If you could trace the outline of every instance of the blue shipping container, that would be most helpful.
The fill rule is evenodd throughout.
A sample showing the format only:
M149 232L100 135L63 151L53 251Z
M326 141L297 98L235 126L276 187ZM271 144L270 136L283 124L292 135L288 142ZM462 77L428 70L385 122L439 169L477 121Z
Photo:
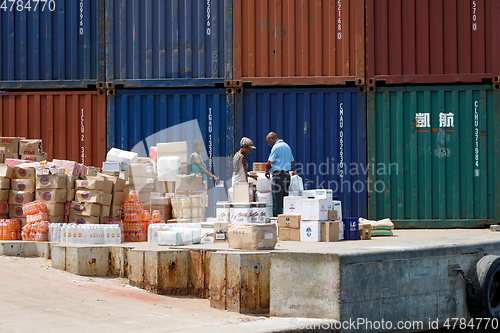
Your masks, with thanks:
M106 79L108 86L121 85L128 88L139 87L166 87L209 86L214 87L216 83L223 84L226 72L231 79L232 53L232 0L206 0L202 1L186 0L182 1L174 0L159 1L145 0L106 0L106 72Z
M21 88L36 88L40 89L61 88L86 88L90 85L104 84L105 78L104 19L104 0L51 0L46 2L10 1L0 1L8 7L0 9L0 88L10 89Z
M243 94L235 95L236 121L236 141L238 145L241 137L246 136L252 139L257 149L247 156L250 167L252 162L267 162L270 148L265 139L269 132L273 131L291 147L296 163L295 171L302 177L306 189L328 188L333 190L333 196L340 196L343 206L343 216L367 217L367 190L366 177L367 169L366 146L366 93L353 88L268 88L266 89L245 89Z
M192 143L194 139L201 139L205 144L205 150L201 157L206 161L207 169L213 173L227 184L232 175L232 157L234 150L234 95L226 94L226 89L193 89L131 90L116 90L116 96L108 96L108 122L107 126L108 138L108 150L114 147L121 149L134 151L143 157L147 157L150 147L163 142L188 141L188 156L193 152ZM213 188L213 181L209 181L209 209L214 209L216 202L227 200L227 188Z

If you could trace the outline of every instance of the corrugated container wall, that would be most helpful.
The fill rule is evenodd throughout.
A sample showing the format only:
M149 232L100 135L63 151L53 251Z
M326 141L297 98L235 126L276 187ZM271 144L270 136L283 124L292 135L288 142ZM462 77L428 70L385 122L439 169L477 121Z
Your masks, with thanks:
M365 78L365 69L364 0L330 0L326 1L314 0L300 0L296 1L280 0L233 0L234 42L234 79L258 85L334 85L345 84L350 81L363 86Z
M500 5L499 0L366 0L366 67L368 84L373 85L378 81L383 81L387 84L424 84L429 83L434 84L460 82L481 83L484 78L490 81L486 83L500 82Z
M428 228L479 227L500 221L500 126L500 89L487 84L486 86L447 86L379 88L377 92L368 93L368 141L369 219L391 218L398 228Z
M137 152L140 156L147 157L150 147L162 142L187 141L188 145L188 156L193 152L192 144L194 139L201 139L205 145L205 150L201 155L206 162L207 169L230 185L232 170L231 162L234 151L234 95L226 93L226 89L192 89L134 90L116 90L116 96L108 96L108 149L114 147ZM213 188L213 181L209 180L209 207L214 208L217 201L227 200L227 188Z
M231 54L226 54L225 45L231 46L232 30L229 26L225 28L226 20L231 19L231 0L186 1L170 0L163 1L141 0L106 0L106 48L107 66L106 81L110 84L122 85L126 87L150 87L213 86L217 83L224 84L226 65L230 64Z
M48 160L57 159L65 159L79 162L89 166L100 166L105 159L106 151L106 97L103 92L45 92L16 92L0 93L0 136L15 137L25 137L29 139L42 139L42 148L48 155Z
M294 169L302 178L306 189L314 189L319 188L332 189L335 196L341 196L344 216L367 217L366 150L366 94L354 88L260 88L245 89L243 94L236 95L237 143L244 136L251 138L257 148L246 157L250 168L253 162L267 162L271 148L266 141L267 134L272 130L291 147L296 165Z
M28 10L26 1L2 1L8 8L0 10L0 88L8 89L23 88L49 89L56 88L86 88L90 85L104 84L105 79L104 20L104 0L52 0L50 1L31 2L30 10Z

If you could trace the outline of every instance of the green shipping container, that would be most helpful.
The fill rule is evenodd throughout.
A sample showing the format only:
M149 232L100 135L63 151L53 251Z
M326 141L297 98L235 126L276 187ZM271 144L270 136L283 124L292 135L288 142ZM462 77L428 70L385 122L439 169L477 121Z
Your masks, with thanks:
M500 120L500 91L498 85L481 85L477 86L460 86L384 87L368 93L367 125L368 133L368 201L369 219L391 218L397 228L477 228L500 222L500 188L499 177L500 169L499 144Z

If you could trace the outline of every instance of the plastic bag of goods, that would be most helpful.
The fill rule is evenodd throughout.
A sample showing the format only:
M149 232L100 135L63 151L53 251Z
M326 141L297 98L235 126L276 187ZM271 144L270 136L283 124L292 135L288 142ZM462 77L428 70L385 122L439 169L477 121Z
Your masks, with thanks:
M165 231L161 230L163 231L158 231L157 234L158 242L157 240L158 245L163 246L178 246L183 245L182 240L182 231L175 230Z
M304 189L303 185L303 181L301 177L295 174L296 175L291 176L289 188L289 192L298 193L298 196L301 196Z
M272 207L273 205L273 201L272 192L257 192L257 199L256 201L261 203L265 203L267 207Z
M179 173L179 170L181 166L181 162L180 157L176 156L166 156L158 158L157 167L158 181L176 181L176 178Z

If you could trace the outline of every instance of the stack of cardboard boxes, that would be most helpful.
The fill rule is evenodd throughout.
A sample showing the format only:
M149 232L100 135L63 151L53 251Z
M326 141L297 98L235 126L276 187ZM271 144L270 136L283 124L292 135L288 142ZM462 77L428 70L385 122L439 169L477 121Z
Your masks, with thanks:
M22 139L19 143L19 154L21 160L26 160L36 162L45 161L47 158L47 153L42 151L42 139L28 140Z
M11 182L11 190L9 196L9 217L12 219L21 219L23 227L26 223L26 219L22 212L22 205L31 202L35 200L35 183L36 175L34 167L30 164L20 164L13 167L13 176Z
M2 151L0 154L4 157L0 156L0 162L3 163L5 162L5 159L19 159L19 145L20 141L25 138L15 137L0 137L0 148Z
M9 219L9 196L11 184L11 179L13 176L14 171L12 166L7 165L3 164L0 164L0 219ZM21 213L22 215L22 208Z
M109 216L109 221L119 221L121 218L121 208L125 202L127 198L128 194L128 190L129 188L125 180L116 176L106 174L102 173L98 173L98 177L105 179L109 181L113 184L112 202L110 207Z
M98 224L100 223L101 209L101 205L110 207L112 200L112 185L109 189L109 183L105 183L103 179L93 178L82 180L76 180L75 185L76 189L75 200L71 203L69 221L71 223L77 223Z
M67 200L67 189L68 177L65 175L42 175L36 177L36 200L44 201L47 207L47 211L49 216L49 222L54 223L63 223L65 220L65 208Z

